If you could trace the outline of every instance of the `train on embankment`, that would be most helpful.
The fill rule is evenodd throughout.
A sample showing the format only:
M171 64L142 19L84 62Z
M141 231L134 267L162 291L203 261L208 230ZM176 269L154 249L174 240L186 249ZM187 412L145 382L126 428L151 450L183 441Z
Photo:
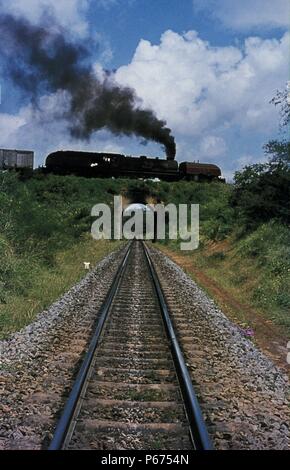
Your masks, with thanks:
M35 171L40 171L44 173L51 173L61 175L71 175L100 178L129 178L158 179L166 181L191 180L202 182L203 181L225 181L221 176L221 170L217 165L205 163L193 162L185 162L179 163L175 160L152 158L145 156L134 157L116 153L98 152L64 151L56 151L47 156L45 162L45 166ZM0 170L16 170L22 172L30 171L32 175L34 164L34 152L25 150L16 150L0 149Z
M185 162L179 163L174 160L168 160L157 158L150 158L146 156L133 157L115 153L97 152L61 151L57 151L47 156L45 167L47 172L64 175L69 174L90 177L116 177L137 178L152 179L156 178L167 181L189 180L200 181L224 181L221 177L221 169L217 166L213 164L190 162Z

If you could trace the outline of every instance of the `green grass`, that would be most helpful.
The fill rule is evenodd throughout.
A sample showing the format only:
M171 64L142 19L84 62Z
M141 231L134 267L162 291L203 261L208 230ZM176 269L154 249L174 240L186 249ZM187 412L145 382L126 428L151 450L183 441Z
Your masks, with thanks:
M192 261L194 266L209 277L219 286L227 291L232 298L243 304L247 305L263 314L265 319L269 319L280 326L285 335L290 336L290 228L276 221L261 225L256 229L240 238L233 234L222 241L215 241L203 238L200 248L196 251L183 253ZM178 244L170 241L166 246L174 252L179 252ZM243 322L243 311L236 312L239 318Z
M36 314L48 306L80 279L84 272L83 261L87 260L95 263L119 244L106 241L95 242L90 235L92 220L90 215L92 206L100 202L112 203L114 194L121 192L124 181L117 182L106 180L91 180L75 177L39 176L23 181L14 173L0 173L0 337L4 337L28 324L34 319Z
M49 305L78 280L83 273L83 261L88 258L95 262L116 246L108 242L94 242L90 236L92 220L90 215L92 207L99 202L113 205L113 196L121 194L133 202L161 201L165 204L173 203L200 204L200 249L188 254L198 267L241 300L246 298L251 305L259 309L289 332L290 328L290 228L275 220L249 228L237 219L237 213L231 204L233 186L219 183L203 184L182 181L173 183L118 179L88 179L71 176L38 175L23 181L14 173L0 173L0 323L3 337L29 323L37 313ZM179 250L180 240L161 243L175 251Z
M41 265L34 264L28 272L28 264L27 266L26 275L29 279L26 289L9 295L5 303L0 304L0 339L6 338L10 334L16 331L31 323L37 314L48 307L71 287L75 284L88 272L84 270L84 261L90 261L94 266L97 262L119 246L121 242L112 242L103 240L95 241L86 235L77 243L66 250L58 252L55 257L55 261L53 266Z

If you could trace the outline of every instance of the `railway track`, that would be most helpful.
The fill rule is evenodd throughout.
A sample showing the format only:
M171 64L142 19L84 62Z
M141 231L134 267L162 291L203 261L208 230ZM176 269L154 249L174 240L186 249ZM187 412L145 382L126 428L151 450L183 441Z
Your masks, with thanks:
M49 449L94 449L107 450L130 449L155 450L155 449L172 450L211 449L211 444L183 357L177 341L159 281L148 251L144 243L139 241L133 241L128 247L123 260L116 274L100 312L99 319L88 350L58 424Z

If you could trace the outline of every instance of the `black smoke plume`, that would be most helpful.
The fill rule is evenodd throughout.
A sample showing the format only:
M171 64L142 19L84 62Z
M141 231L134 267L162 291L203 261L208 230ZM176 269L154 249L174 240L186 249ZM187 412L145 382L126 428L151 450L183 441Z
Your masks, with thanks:
M49 19L45 26L34 26L27 19L0 14L0 25L1 55L5 65L5 71L17 86L29 94L35 105L37 100L45 91L53 92L63 90L70 94L70 114L65 116L70 122L72 136L82 139L89 139L93 132L106 128L115 134L135 135L162 144L165 149L168 159L174 160L176 152L176 145L170 129L166 127L166 122L159 120L151 110L145 110L140 107L141 102L132 89L120 86L114 82L112 74L108 73L104 80L99 80L94 73L90 62L91 52L89 46L81 42L76 42L67 38L66 34L53 24L49 24Z

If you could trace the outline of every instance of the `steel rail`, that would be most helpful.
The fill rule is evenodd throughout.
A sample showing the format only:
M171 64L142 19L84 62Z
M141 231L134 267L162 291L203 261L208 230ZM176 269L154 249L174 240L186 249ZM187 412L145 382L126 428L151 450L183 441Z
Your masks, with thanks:
M124 257L118 269L108 293L104 301L100 310L100 316L92 339L90 343L89 348L86 354L71 391L60 419L58 423L52 440L49 446L48 450L61 450L65 442L70 429L71 424L73 420L81 394L88 380L90 370L94 357L95 351L98 345L101 334L105 323L113 300L120 283L127 264L132 245L130 242Z
M196 450L213 450L213 446L207 430L197 397L195 393L185 360L178 342L170 316L165 298L159 281L158 276L148 250L144 242L142 242L147 261L161 310L166 332L170 342L170 346L182 395L189 424L191 437L193 445Z

